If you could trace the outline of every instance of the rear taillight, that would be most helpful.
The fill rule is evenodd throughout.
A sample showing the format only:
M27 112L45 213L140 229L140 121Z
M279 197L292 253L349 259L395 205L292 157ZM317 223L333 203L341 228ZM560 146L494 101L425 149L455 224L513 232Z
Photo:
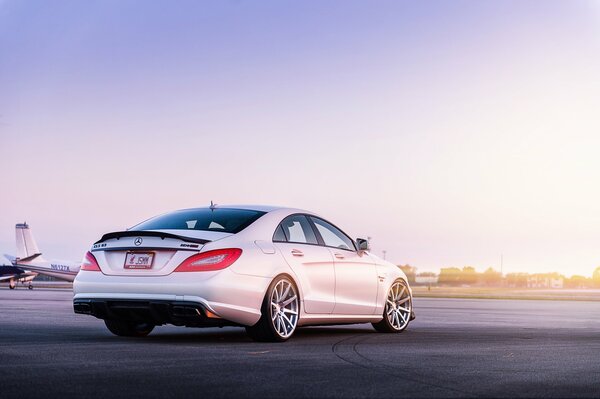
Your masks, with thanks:
M101 270L98 263L96 259L92 253L88 251L85 255L80 270L89 271L101 271Z
M209 251L192 256L181 263L175 270L175 272L190 272L211 271L220 270L226 268L235 262L239 258L242 253L242 250L237 248L231 248L227 249L221 249Z

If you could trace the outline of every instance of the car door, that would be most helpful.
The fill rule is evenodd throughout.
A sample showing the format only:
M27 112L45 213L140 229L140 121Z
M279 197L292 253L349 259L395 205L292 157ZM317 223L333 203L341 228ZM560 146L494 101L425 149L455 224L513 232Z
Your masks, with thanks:
M303 296L303 305L305 313L318 314L331 314L335 305L335 275L332 255L328 249L322 246L318 245L318 241L310 223L305 215L297 214L289 216L282 221L275 231L273 238L274 245L279 249L285 259L299 279Z
M352 239L332 224L322 219L311 216L311 220L314 224L318 237L329 250L334 260L335 282L335 305L333 313L348 315L370 315L374 313L376 306L378 283L378 278L375 261L364 251L358 252Z

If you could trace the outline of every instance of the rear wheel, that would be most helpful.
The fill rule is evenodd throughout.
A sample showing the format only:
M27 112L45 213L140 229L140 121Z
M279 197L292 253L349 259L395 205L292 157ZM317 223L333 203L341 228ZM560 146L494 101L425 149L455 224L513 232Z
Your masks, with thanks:
M299 313L299 300L296 287L292 280L285 276L280 276L273 281L269 287L265 296L261 310L262 315L258 323L250 327L246 327L246 331L250 337L257 341L268 342L281 342L290 338L293 334L297 326Z
M380 322L371 324L377 331L390 333L403 331L408 325L411 319L412 311L412 298L407 284L403 280L398 280L391 286L386 299L386 305L384 309L383 318Z
M149 323L142 323L129 321L113 320L104 320L107 328L114 334L118 336L131 337L142 337L146 336L153 330L155 326Z

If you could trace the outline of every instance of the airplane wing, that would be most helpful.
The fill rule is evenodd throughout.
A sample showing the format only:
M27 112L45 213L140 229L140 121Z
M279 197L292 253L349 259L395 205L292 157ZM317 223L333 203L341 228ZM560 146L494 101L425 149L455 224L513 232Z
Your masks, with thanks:
M0 281L4 281L14 279L20 279L37 276L38 273L33 272L24 270L17 267L11 266L0 266Z
M26 270L20 267L14 266L4 265L6 266L0 266L0 277L6 275L11 275L11 276L23 274L28 272Z
M8 281L12 279L19 280L23 278L26 278L30 276L34 276L37 274L33 273L25 273L27 274L15 275L6 275L0 276L0 282L4 281Z

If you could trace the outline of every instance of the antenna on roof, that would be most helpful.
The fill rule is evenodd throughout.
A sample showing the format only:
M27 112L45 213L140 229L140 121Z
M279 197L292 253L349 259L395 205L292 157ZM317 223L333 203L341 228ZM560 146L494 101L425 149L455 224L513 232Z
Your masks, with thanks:
M209 209L210 208L212 210L216 209L216 208L218 204L213 203L212 199L211 202Z

